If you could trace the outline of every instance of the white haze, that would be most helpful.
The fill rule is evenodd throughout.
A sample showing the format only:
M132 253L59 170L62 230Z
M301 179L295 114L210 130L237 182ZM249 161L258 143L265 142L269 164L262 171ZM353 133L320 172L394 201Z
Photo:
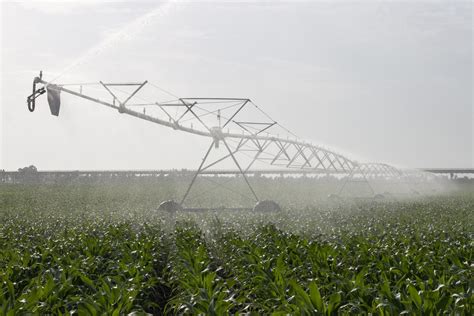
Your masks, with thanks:
M60 81L142 81L147 79L180 96L214 96L249 97L296 134L306 139L337 149L360 161L380 161L408 167L474 167L472 80L472 2L367 2L226 3L214 2L184 3L119 2L37 2L1 2L1 112L0 169L13 170L33 163L40 169L148 169L195 168L207 146L207 140L141 121L72 97L64 98L59 118L50 116L44 96L33 113L27 112L25 99L30 92L32 79L43 68L46 79Z

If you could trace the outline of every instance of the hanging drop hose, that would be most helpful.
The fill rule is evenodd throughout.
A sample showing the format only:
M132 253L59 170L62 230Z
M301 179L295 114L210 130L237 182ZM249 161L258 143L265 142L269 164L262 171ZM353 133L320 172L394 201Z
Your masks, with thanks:
M30 112L33 112L35 110L35 106L34 102L28 102L28 108Z
M33 82L33 89L32 95L27 98L28 108L29 111L32 112L35 110L35 98L34 96L36 92L36 78Z
M36 85L37 83L41 83L42 77L42 71L40 71L40 73L39 77L35 77L33 81L32 91L31 95L27 97L27 106L29 111L32 112L35 110L35 99L39 96L45 93L46 91L44 87L37 89L36 90Z

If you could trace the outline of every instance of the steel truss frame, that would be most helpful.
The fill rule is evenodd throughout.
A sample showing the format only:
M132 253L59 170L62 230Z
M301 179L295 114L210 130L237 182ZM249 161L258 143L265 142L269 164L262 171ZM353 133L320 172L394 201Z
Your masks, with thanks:
M246 98L178 98L176 103L165 103L155 102L143 104L130 104L131 100L147 85L149 81L130 83L109 83L99 82L99 86L108 92L113 101L105 101L83 93L81 84L68 84L80 87L79 91L72 90L66 85L49 83L40 76L34 79L33 95L28 98L30 104L40 93L44 93L44 86L48 92L53 91L66 93L92 102L112 108L121 113L180 131L211 138L211 143L179 204L184 204L198 176L205 173L208 169L227 159L231 159L244 179L254 199L258 202L259 199L246 175L256 161L264 162L271 167L275 167L305 171L318 171L330 173L345 173L350 175L348 179L353 179L356 174L362 174L365 179L376 174L394 177L401 177L402 171L386 164L361 164L331 150L297 139L283 138L268 133L278 123L274 121L259 121L253 122L237 120L238 116L252 100ZM221 125L221 113L218 109L219 126L208 126L202 119L203 115L216 114L211 112L199 116L194 109L200 104L207 102L238 102L238 108ZM146 114L144 108L143 113L133 110L132 106L157 106L167 119ZM219 148L220 142L224 145L227 155L214 161L208 161L209 155L213 148ZM125 99L121 99L111 89L126 86L135 88ZM187 116L198 122L198 128L184 126L183 122ZM172 116L168 109L178 107L185 110L177 119ZM250 159L250 163L245 166L236 157L237 153L244 154ZM231 124L237 131L223 130ZM44 84L43 88L36 89L36 84ZM341 189L346 185L347 180Z
M377 184L388 183L392 185L399 186L407 185L410 190L409 194L413 193L420 194L416 189L417 185L428 183L436 177L435 175L417 170L411 170L399 169L387 164L381 163L373 163L360 163L354 168L348 176L339 190L339 195L341 195L349 183L359 182L367 184L372 194L375 195L381 193L374 188L373 184Z

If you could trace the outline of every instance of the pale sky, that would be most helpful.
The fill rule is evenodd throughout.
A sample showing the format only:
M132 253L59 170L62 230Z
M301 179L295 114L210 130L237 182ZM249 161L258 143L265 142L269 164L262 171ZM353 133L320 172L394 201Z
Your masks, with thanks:
M63 100L60 117L51 117L45 96L38 100L36 112L30 113L26 107L26 96L31 93L32 78L42 69L46 80L62 75L56 82L139 81L148 80L180 96L249 97L276 120L304 139L336 149L359 161L378 161L406 167L474 167L473 92L473 6L471 1L393 1L311 2L294 1L242 2L203 1L193 2L93 2L89 1L47 2L29 1L25 2L1 2L1 116L0 169L13 170L32 164L43 170L110 169L142 169L197 168L209 140L118 114L114 111L79 99L70 98ZM123 33L125 25L131 26Z

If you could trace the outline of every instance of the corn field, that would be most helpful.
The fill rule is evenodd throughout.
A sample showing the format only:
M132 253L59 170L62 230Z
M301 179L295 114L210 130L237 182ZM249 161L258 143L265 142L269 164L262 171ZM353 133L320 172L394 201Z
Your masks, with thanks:
M423 315L453 314L468 315L473 314L474 262L474 194L469 193L401 200L369 201L327 201L308 206L284 205L282 212L269 214L246 212L179 213L175 216L155 211L167 189L118 185L8 185L0 186L0 315L44 314L71 315L251 314L294 315L396 314Z

